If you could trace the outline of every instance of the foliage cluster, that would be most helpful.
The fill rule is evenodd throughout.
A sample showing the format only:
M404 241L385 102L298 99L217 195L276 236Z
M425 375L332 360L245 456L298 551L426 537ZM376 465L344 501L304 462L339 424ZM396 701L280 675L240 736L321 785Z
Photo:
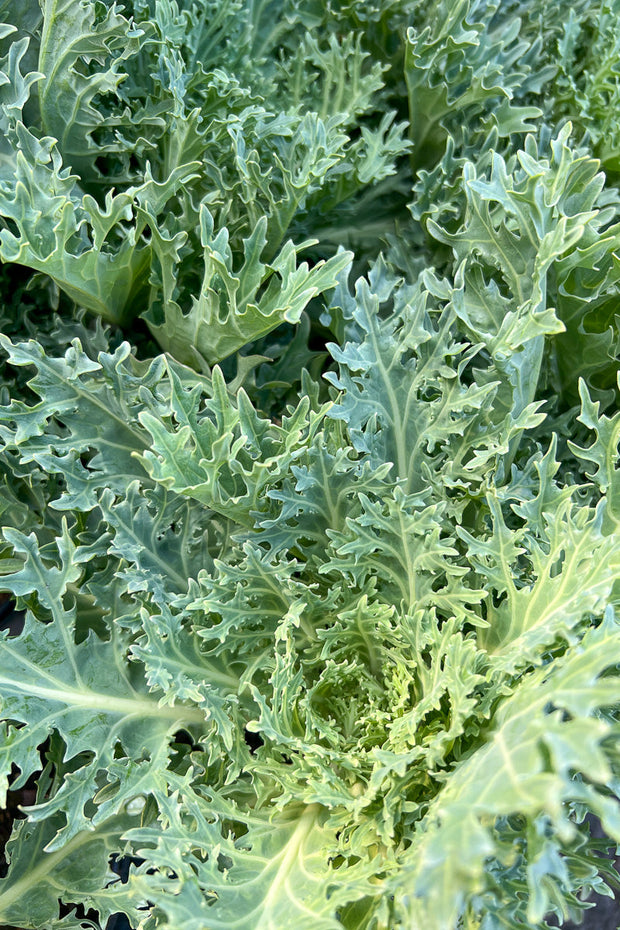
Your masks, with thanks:
M620 632L618 617L620 501L618 383L620 237L620 0L20 0L0 0L0 586L26 614L23 632L0 636L0 799L36 778L37 800L15 824L0 885L0 925L37 930L100 930L117 913L141 930L540 930L582 915L590 891L610 892L619 879L602 853L620 838ZM587 814L599 817L610 843L592 839Z

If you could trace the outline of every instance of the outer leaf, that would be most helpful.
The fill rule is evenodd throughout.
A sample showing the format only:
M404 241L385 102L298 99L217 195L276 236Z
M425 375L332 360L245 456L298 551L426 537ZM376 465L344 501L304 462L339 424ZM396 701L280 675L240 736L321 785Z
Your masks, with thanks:
M517 153L517 163L508 164L498 153L490 153L491 165L488 179L480 177L472 162L463 167L463 183L467 204L463 225L453 233L429 219L428 228L438 240L452 246L456 259L462 263L453 297L455 311L475 339L486 343L496 366L507 382L502 391L505 405L517 416L534 399L541 372L545 336L564 332L564 316L572 330L579 327L583 304L576 309L570 294L588 291L588 299L595 300L611 289L617 275L612 253L618 242L618 227L609 225L610 213L598 208L603 178L599 171L599 163L582 152L572 150L568 143L572 127L568 123L550 144L551 158L542 158L533 135L526 138L524 150ZM575 337L558 341L558 360ZM565 361L559 361L562 371L566 371Z
M185 879L164 879L170 860L168 849L178 847L173 837L184 835L183 810L176 797L171 797L163 807L164 830L131 830L126 836L162 870L151 877L146 877L138 885L165 916L165 927L174 927L181 922L191 930L199 930L207 922L215 930L278 930L291 918L301 930L336 930L343 925L336 918L338 907L346 900L360 896L354 868L349 882L346 868L337 869L329 863L326 853L335 841L334 832L323 826L321 808L317 805L291 811L271 821L258 813L247 819L247 831L236 840L222 836L217 820L237 813L234 808L214 797L208 803L198 798L183 798L200 826L196 847L202 854L200 858L182 854L174 859L175 871Z
M516 92L520 96L528 89L540 91L553 75L555 68L551 65L540 67L541 38L537 36L528 42L520 34L521 23L517 17L504 18L499 2L479 2L475 0L458 0L452 3L440 1L422 28L410 27L407 36L405 64L415 165L426 163L429 153L441 155L449 128L461 123L475 124L493 110L496 123L501 134L509 134L521 120L539 115L535 108L517 106L511 101Z
M441 313L432 306L431 293L448 296L445 288L426 289L422 280L414 286L399 286L380 260L373 268L368 281L358 281L355 301L340 288L333 297L331 313L351 318L351 339L343 347L329 346L340 367L339 377L331 373L325 376L344 394L329 415L346 421L356 450L370 454L370 461L376 468L387 462L393 463L392 478L402 480L405 492L418 492L435 481L441 468L450 461L448 482L456 486L474 485L484 475L489 463L508 449L508 442L524 425L533 426L541 420L533 405L507 415L495 401L497 383L493 379L494 371L476 380L464 376L479 349L458 341L453 308L448 305ZM394 299L394 312L382 319L381 303Z
M60 849L52 852L46 851L46 847L62 824L61 816L36 824L21 822L7 846L7 853L11 866L9 877L0 880L0 919L5 926L18 926L27 930L64 930L68 927L79 928L80 922L69 924L58 919L58 901L60 896L69 901L83 902L86 907L96 909L103 923L113 914L119 911L138 916L136 908L141 902L119 879L110 869L109 857L123 852L125 845L120 839L121 833L135 823L135 818L124 814L106 821L95 830L84 830L78 833Z
M68 583L77 576L71 549L63 553L63 569L50 575L40 556L33 537L25 538L16 531L5 530L5 536L19 552L27 556L22 571L2 577L2 587L21 598L38 590L54 621L46 626L28 616L24 631L19 638L9 638L5 632L2 645L3 668L0 674L0 694L4 700L5 718L14 722L5 726L5 737L1 753L3 777L3 798L12 764L21 771L14 786L22 785L39 766L39 747L53 730L57 730L65 742L67 760L81 753L90 754L80 776L80 804L64 809L69 819L60 843L72 837L89 822L83 806L92 795L96 773L112 764L117 740L129 758L140 758L144 751L156 756L167 737L185 723L203 724L205 717L203 712L194 707L161 706L149 696L141 675L126 668L115 635L106 643L91 635L79 645L75 644L73 632L74 609L63 609L62 595Z
M95 105L96 98L108 94L116 95L117 89L124 76L119 70L123 60L136 53L143 32L135 28L119 13L114 5L101 16L94 4L80 0L43 0L43 22L39 53L39 68L46 78L40 89L39 104L43 131L57 139L64 163L80 174L85 170L92 173L91 161L105 150L94 142L91 134L101 126L102 115ZM112 58L110 67L84 74L84 64L94 59L100 61Z
M145 467L156 481L196 500L245 526L253 526L254 514L264 508L266 491L280 482L282 476L319 426L324 411L310 412L309 398L303 398L295 410L278 425L260 416L252 406L243 389L239 391L237 403L229 396L220 369L215 367L210 397L202 404L203 386L198 384L188 394L171 369L170 374L172 388L171 409L174 418L164 420L146 411L140 420L152 437L151 449L142 456Z
M600 414L600 403L592 401L585 382L581 381L579 386L582 404L579 420L597 435L594 441L586 449L569 441L570 448L582 461L586 462L593 471L588 472L588 476L605 496L607 503L605 511L605 530L609 533L617 532L620 525L620 471L618 467L618 445L620 441L620 412L611 417Z
M384 463L382 467L372 468L369 461L359 457L351 447L345 444L342 421L326 420L324 426L300 453L290 467L290 477L284 479L282 487L269 490L270 499L277 502L276 515L260 517L260 541L275 552L294 549L299 539L303 539L306 558L312 553L318 565L324 562L330 534L343 530L349 517L359 511L359 494L382 496L390 492L393 484L386 479L391 469L391 463Z
M200 225L204 270L199 298L193 299L191 308L184 310L175 300L176 273L175 265L178 261L178 244L154 230L154 246L161 268L162 299L157 298L146 317L151 330L161 346L183 362L194 364L202 357L210 364L220 361L246 344L263 336L284 322L296 323L312 298L335 286L337 274L349 263L351 253L343 253L309 268L307 262L297 266L295 248L290 240L269 265L262 264L261 257L267 242L267 219L261 216L249 238L244 240L244 262L238 271L233 270L233 256L228 240L228 232L224 227L215 236L213 217L203 204L200 213Z
M33 86L44 76L40 73L27 68L29 41L26 36L11 42L7 54L0 59L0 123L4 134L8 134L9 130L22 116L23 110L29 100ZM0 169L1 174L8 174L13 166L10 156L12 153L10 144L5 135L0 146L4 156L9 156L9 163ZM0 28L3 38L14 35L16 28L4 23ZM28 22L30 26L35 26L37 18L35 12L33 21Z
M327 533L332 542L332 556L319 568L322 573L338 570L355 579L360 588L369 577L380 577L377 586L381 597L385 597L404 610L435 608L441 614L451 616L453 611L463 617L467 614L467 604L478 603L484 592L469 590L461 580L467 570L456 563L455 557L458 553L450 539L445 536L445 515L438 505L424 505L423 499L404 496L397 487L393 497L387 497L380 503L373 502L364 494L359 494L363 512L354 519L348 517L346 531L341 533L329 528Z
M467 894L485 887L484 862L495 851L491 833L495 818L519 812L530 820L544 811L560 835L572 833L563 806L572 798L583 798L602 819L608 834L620 838L620 820L616 803L606 796L605 785L612 777L603 742L613 730L596 712L620 698L620 685L617 677L600 677L615 662L618 642L618 626L611 617L585 637L581 648L550 669L541 669L520 686L518 692L500 707L487 743L451 772L450 779L429 810L426 830L418 832L405 857L409 877L398 878L395 887L409 885L407 910L409 923L439 930L456 923ZM537 920L535 897L531 902L527 918ZM583 773L584 781L575 780L573 772Z
M117 324L136 313L135 300L148 281L152 248L141 238L146 224L144 216L152 223L181 184L194 176L194 165L178 167L162 184L156 183L148 171L144 183L116 195L109 190L103 209L90 195L82 196L77 187L77 178L64 168L53 137L38 139L22 123L18 123L15 132L17 152L15 173L0 183L0 215L12 221L16 233L5 227L0 234L0 257L3 261L21 264L48 275L78 304ZM143 208L142 218L131 225L138 204ZM128 230L122 225L130 222Z
M480 632L480 642L498 658L497 665L512 670L534 660L560 636L572 641L577 628L591 614L599 613L607 604L620 570L618 547L615 541L601 533L604 512L602 504L594 515L583 508L575 511L569 499L559 497L553 509L543 512L541 525L531 529L527 524L521 531L509 531L496 500L489 499L494 531L489 539L476 538L459 527L457 534L468 543L469 558L494 596L486 604L488 627Z
M144 616L142 620L144 633L132 648L131 655L144 664L146 679L151 689L163 692L165 696L160 701L160 705L169 704L171 708L177 701L191 702L202 709L205 721L213 721L217 733L222 739L231 756L238 755L239 746L233 754L233 743L239 740L239 734L233 730L234 723L231 719L236 702L235 693L239 687L239 676L227 663L202 653L197 638L184 628L179 618L164 607L159 615ZM197 717L195 712L189 716Z
M42 399L31 405L18 400L0 411L0 436L5 445L18 451L23 461L40 461L48 472L60 472L66 476L67 492L56 504L62 509L89 509L95 504L97 488L102 486L123 490L128 476L145 479L145 474L132 453L147 448L149 438L136 421L136 413L145 406L148 393L161 378L163 359L155 360L149 365L138 364L131 357L129 344L124 343L113 353L101 353L99 362L93 361L83 350L79 341L75 341L63 358L49 357L35 341L14 346L6 337L0 336L0 341L14 366L35 366L37 374L28 384ZM80 459L80 455L90 458L87 468Z

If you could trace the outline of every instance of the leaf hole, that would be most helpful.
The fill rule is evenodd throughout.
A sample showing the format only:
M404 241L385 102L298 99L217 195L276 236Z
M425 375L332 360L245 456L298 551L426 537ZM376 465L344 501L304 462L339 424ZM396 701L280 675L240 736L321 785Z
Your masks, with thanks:
M264 745L264 741L259 733L250 731L246 727L244 730L244 738L246 743L249 748L252 755L256 753L258 749Z

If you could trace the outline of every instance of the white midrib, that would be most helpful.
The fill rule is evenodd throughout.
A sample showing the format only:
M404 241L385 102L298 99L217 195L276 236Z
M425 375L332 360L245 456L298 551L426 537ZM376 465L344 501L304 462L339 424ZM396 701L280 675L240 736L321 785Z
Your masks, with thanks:
M168 705L160 706L154 701L136 698L121 698L92 691L67 688L46 687L28 682L22 685L4 678L0 682L10 685L13 691L22 691L28 695L47 699L53 703L60 703L70 706L87 708L120 716L148 716L205 723L205 713L198 708L180 705L172 706Z
M271 921L272 911L272 905L276 902L293 866L298 858L299 852L305 841L315 824L320 807L318 804L312 804L306 810L302 816L294 832L284 848L280 864L268 891L261 905L262 916L256 926L256 930L273 930L273 925Z
M5 916L14 902L25 895L39 884L40 880L53 871L58 862L69 856L82 845L93 840L93 832L81 832L60 849L51 853L43 853L40 864L29 870L24 878L19 879L11 888L0 895L0 921Z

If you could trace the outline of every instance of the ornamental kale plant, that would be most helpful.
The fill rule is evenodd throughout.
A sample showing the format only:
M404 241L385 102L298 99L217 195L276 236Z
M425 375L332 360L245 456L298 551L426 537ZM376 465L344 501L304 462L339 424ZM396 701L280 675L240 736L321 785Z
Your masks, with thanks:
M0 636L0 795L35 785L36 798L14 822L0 885L0 925L25 930L103 930L120 913L134 930L539 930L581 918L591 891L611 894L620 881L604 852L620 842L620 734L618 306L620 294L620 1L516 0L309 0L0 0L0 526L0 585L25 618ZM608 840L592 839L590 814L599 819Z

